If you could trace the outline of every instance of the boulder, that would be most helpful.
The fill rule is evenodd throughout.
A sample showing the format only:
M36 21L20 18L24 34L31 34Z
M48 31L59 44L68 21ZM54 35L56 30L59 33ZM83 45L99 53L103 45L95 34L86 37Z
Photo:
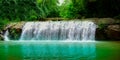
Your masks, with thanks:
M105 33L106 33L108 38L114 40L115 39L116 40L120 40L120 25L110 25L106 28Z

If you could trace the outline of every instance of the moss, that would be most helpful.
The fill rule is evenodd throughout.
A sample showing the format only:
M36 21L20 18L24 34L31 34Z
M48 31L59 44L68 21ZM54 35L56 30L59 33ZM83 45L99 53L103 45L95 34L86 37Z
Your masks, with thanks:
M5 19L5 20L0 19L0 31L4 29L6 27L4 26L8 26L6 25L9 24L9 20Z
M103 29L104 29L108 26L105 24L99 24L98 27L100 30Z

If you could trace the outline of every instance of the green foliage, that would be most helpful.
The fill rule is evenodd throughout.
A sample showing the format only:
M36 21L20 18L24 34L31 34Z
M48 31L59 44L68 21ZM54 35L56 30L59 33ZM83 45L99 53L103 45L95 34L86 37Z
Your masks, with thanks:
M60 6L60 16L66 18L71 18L72 16L72 12L71 11L73 8L73 4L70 0L66 0L65 3L64 2L62 6Z
M4 20L0 19L0 30L4 28L9 22L9 20L7 19Z
M86 13L87 12L86 7L87 0L65 0L64 4L59 8L61 8L60 11L60 16L66 18L82 18Z
M46 18L49 14L50 16L50 13L57 10L57 0L0 0L0 9L1 7L0 12L0 18L4 19L8 18L6 19L13 20L33 20L41 18Z
M119 5L120 0L65 0L65 1L61 7L60 8L60 16L66 18L80 18L87 17L85 18L98 17L113 17L111 18L116 17L114 18L119 18L120 14L120 3Z
M1 15L0 18L6 19L4 18L6 18L10 20L16 20L17 19L24 20L28 19L31 15L30 14L31 12L29 11L34 10L35 12L35 9L34 9L36 6L35 2L36 4L35 0L30 0L32 1L26 0L1 0L1 5L0 3L1 10L0 11Z
M58 6L58 0L0 0L0 19L5 20L7 19L11 21L20 21L24 20L28 21L29 20L37 20L45 18L57 17L66 18L82 18L91 17L89 18L94 17L112 17L119 18L120 14L120 3L119 5L120 0L64 0L64 3L60 6ZM2 26L2 21L1 24ZM4 25L4 22L3 23Z
M59 14L58 12L57 1L57 0L0 0L0 29L4 29L2 28L10 22L17 21L23 21L27 20L25 21L35 20L43 18L51 17L60 15Z
M40 13L40 17L44 18L49 17L53 17L58 16L58 12L57 14L58 9L57 4L57 0L41 0L43 1L38 0L41 1L39 3ZM54 13L54 14L53 15L53 13Z

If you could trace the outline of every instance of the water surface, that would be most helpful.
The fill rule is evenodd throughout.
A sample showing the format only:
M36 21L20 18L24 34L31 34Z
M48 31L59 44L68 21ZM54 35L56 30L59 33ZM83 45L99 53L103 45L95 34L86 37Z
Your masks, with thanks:
M6 42L2 41L0 43L0 60L120 60L120 51L119 53L120 49L120 42L116 41L108 42L99 42L101 41L95 42L83 42L73 41L75 42L68 41L70 42L64 41L20 41L22 42L18 41L10 41Z

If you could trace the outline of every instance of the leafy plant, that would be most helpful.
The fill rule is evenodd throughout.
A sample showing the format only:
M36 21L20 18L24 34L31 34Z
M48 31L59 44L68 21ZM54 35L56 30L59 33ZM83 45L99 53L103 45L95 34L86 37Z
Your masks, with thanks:
M60 11L60 16L66 18L82 18L86 13L87 12L86 7L87 0L65 0L64 4L59 8L61 8Z

